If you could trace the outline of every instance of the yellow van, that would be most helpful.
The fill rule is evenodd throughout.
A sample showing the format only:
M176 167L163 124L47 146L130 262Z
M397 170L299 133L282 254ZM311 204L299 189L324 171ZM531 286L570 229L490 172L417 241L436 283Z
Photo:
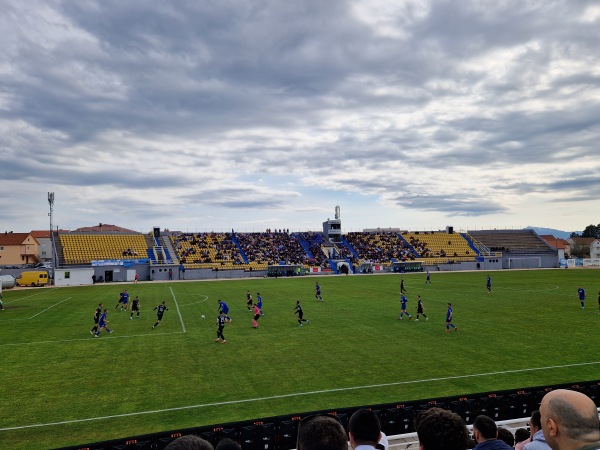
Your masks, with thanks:
M21 273L21 274L16 280L18 286L38 286L47 285L49 281L48 274L46 271L26 271Z

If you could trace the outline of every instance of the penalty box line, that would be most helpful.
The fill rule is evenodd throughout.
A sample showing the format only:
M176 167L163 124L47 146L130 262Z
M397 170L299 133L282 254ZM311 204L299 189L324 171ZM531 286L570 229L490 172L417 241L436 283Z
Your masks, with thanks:
M547 366L543 367L508 370L484 373L461 375L446 377L431 378L422 380L414 380L368 385L329 389L294 393L255 398L210 403L177 407L155 410L128 413L55 422L0 428L0 432L52 426L63 425L128 417L162 413L219 406L231 405L264 401L286 398L325 394L339 392L386 387L442 381L480 377L495 376L499 375L555 369L568 368L595 365L600 364L600 361L561 365Z

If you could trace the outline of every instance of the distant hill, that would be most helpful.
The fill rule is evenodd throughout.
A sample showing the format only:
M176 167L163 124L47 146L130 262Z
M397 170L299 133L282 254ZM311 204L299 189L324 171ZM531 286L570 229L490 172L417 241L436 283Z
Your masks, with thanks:
M552 235L557 238L568 239L573 232L571 231L564 231L550 228L536 227L532 226L528 226L527 229L532 229L540 235ZM574 232L580 234L582 231L576 231Z

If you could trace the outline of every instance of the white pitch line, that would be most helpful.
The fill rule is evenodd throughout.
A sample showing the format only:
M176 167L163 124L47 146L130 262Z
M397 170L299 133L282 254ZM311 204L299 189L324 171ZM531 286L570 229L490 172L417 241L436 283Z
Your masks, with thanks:
M25 425L21 426L0 428L0 431L7 431L70 424L119 418L153 414L218 406L256 402L278 399L331 393L364 389L369 389L394 386L452 380L468 378L492 376L515 373L585 366L600 364L600 361L571 364L509 370L485 373L452 376L417 380L405 381L330 389L294 393L255 398L219 402L170 408L157 410L143 411L113 415L47 423Z
M176 298L174 293L172 287L169 287L170 290L178 313L182 327L183 333L186 333L186 329L185 326Z
M33 297L38 296L42 294L42 292L38 292L38 293L15 299L11 301L5 301L4 304L8 304Z
M4 343L0 344L0 347L9 346L36 345L37 344L46 344L67 343L80 341L97 342L100 340L89 337L87 338L79 338L62 340L39 341L16 343ZM118 339L139 337L148 336L166 335L177 334L183 334L181 331L177 331L175 332L149 333L132 335L116 336L112 335L109 337L103 339Z
M69 297L65 299L53 305L52 305L44 310L33 316L28 318L29 320L34 318L41 314L58 305L72 298L73 297Z

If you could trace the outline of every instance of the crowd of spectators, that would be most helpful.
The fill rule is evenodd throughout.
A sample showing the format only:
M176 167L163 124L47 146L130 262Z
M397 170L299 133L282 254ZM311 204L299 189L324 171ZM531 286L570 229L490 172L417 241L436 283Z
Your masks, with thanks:
M396 232L387 231L385 232L351 232L345 235L346 240L354 249L358 254L360 259L374 263L389 263L394 261L410 261L415 259L415 256L411 249L399 236Z
M198 233L172 234L172 241L181 263L212 263L219 262L224 263L243 264L243 259L237 247L233 241L230 233L214 233Z
M264 232L246 233L235 234L238 242L248 261L253 262L273 264L279 264L282 262L286 265L304 264L307 259L306 253L295 236L288 231L282 230L272 232L268 230Z

